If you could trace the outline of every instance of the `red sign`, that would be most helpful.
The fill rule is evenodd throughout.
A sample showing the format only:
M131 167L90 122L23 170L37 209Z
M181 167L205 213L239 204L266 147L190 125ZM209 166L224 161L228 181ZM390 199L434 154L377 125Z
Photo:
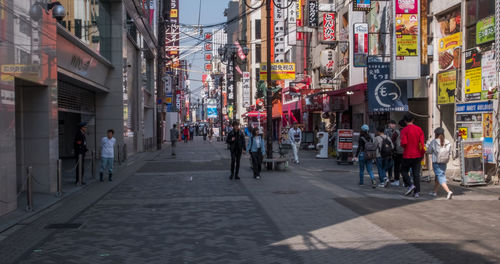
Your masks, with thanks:
M241 46L237 40L234 43L238 49L238 56L239 56L241 60L245 60L246 59L246 55L245 55Z
M210 41L212 40L212 33L205 33L205 40Z
M205 56L205 61L211 61L212 59L212 54L210 53L206 53Z
M340 152L352 152L353 150L353 130L347 129L339 129L337 130L338 136L338 141L337 150Z
M418 0L396 0L395 3L396 14L417 14L418 12Z
M335 28L335 13L327 13L323 15L323 42L331 42L336 41Z
M210 43L205 43L204 47L205 51L212 51L212 44Z
M205 71L211 71L212 69L212 64L210 63L206 63L204 67Z

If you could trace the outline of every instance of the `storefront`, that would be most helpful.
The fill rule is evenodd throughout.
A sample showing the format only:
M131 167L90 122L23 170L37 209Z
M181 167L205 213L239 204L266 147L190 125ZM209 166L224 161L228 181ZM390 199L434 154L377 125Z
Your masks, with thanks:
M350 129L359 130L362 125L367 122L367 106L366 95L365 97L367 86L366 83L356 85L346 88L326 93L330 97L331 107L332 111L336 112L336 129Z

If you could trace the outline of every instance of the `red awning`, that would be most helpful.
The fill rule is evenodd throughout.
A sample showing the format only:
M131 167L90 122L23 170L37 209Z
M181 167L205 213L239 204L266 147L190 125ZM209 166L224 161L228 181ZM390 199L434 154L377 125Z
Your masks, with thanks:
M327 95L332 96L339 96L347 95L347 92L359 92L357 91L365 92L363 91L367 90L367 83L362 83L360 84L354 85L349 87L333 91L330 91L326 93Z

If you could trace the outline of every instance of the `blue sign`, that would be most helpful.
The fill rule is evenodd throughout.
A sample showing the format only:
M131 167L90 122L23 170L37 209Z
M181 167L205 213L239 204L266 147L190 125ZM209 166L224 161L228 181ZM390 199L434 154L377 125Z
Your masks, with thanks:
M486 112L492 112L493 110L493 105L492 101L481 101L483 102L467 103L457 104L456 107L456 112L459 113L465 113Z
M369 61L367 65L368 77L367 89L369 110L371 112L404 112L408 111L408 105L406 89L401 89L398 83L390 79L390 63L386 62L381 62Z
M217 107L215 106L208 106L207 109L207 114L208 118L217 118L218 116L217 112Z

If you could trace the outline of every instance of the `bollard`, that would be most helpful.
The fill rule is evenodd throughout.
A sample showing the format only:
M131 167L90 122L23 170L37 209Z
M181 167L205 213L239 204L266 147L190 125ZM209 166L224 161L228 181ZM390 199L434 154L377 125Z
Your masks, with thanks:
M92 158L91 165L92 172L92 176L95 180L95 164L96 154L94 150L92 150L91 153L91 160Z
M27 190L26 188L27 196L27 202L26 211L29 212L33 211L33 206L32 181L32 168L33 167L29 166L27 168Z
M79 154L78 159L78 181L77 185L82 185L83 175L83 168L82 164L83 158L82 154Z
M63 160L59 159L57 161L57 188L56 197L58 197L62 196L62 161Z

